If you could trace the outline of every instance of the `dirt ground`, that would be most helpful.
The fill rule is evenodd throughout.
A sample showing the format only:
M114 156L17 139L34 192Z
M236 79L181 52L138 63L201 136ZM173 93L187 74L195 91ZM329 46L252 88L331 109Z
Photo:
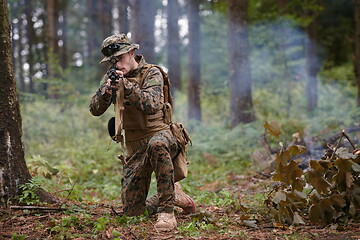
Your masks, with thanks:
M336 239L360 239L360 223L351 223L341 229L336 230L328 226L324 227L311 224L297 227L281 226L274 225L267 216L255 216L257 225L245 224L241 221L241 213L232 212L225 208L203 205L198 205L197 213L190 215L184 215L179 211L176 216L179 228L171 232L161 233L156 232L153 226L156 220L154 217L134 220L127 218L123 219L118 216L119 209L110 204L90 205L75 203L68 203L68 210L62 209L51 210L47 209L39 209L29 210L4 208L0 208L0 239L124 239L128 240L147 239L251 239ZM257 186L263 185L264 180L256 176L238 177L233 177L232 185L228 187L233 192L237 192L240 198L250 194L255 190ZM189 225L194 219L198 220L196 224ZM206 188L217 188L213 186L204 186L202 190ZM207 223L201 225L201 220ZM208 229L209 224L214 227Z
M120 233L119 239L187 239L271 239L332 239L336 240L345 239L360 239L360 224L353 224L347 227L342 231L338 231L327 228L318 228L315 226L306 226L294 229L280 229L268 224L259 225L258 228L249 228L244 226L230 227L224 233L212 232L208 232L204 233L199 236L185 236L177 231L166 233L159 233L154 230L153 225L156 219L151 219L148 222L135 225L129 225L125 227L118 227L114 228L110 226L108 229L97 234L93 234L91 226L83 229L81 228L71 227L68 229L69 233L69 238L62 235L58 238L56 232L49 232L48 228L53 224L54 219L58 220L63 218L64 213L55 213L29 214L25 215L20 211L8 211L8 217L2 219L1 224L1 228L0 239L11 239L14 233L28 237L23 239L94 239L96 235L96 239L115 239L113 232L115 230ZM189 221L191 217L181 216L177 216L178 223L185 221ZM99 210L99 215L94 214L94 217L102 216Z

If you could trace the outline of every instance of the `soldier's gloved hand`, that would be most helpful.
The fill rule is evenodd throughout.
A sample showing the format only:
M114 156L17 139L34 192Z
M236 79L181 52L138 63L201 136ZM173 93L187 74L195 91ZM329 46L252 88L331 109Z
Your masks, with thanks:
M106 89L106 93L111 95L112 93L112 88L115 88L117 90L119 86L119 82L121 81L123 76L123 72L119 70L116 70L116 72L120 77L120 79L116 79L115 82L116 82L115 84L111 84L111 79L107 79L107 81L105 85Z

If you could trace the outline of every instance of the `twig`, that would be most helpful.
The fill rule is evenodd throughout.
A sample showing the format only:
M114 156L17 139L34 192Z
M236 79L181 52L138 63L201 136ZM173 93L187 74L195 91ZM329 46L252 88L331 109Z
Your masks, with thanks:
M267 133L267 129L265 127L265 131L263 135L262 133L262 141L264 142L265 146L266 149L269 155L271 156L272 152L272 150L267 140L267 136L266 138Z
M12 237L12 235L2 234L0 236L5 238L6 239L11 239Z
M62 192L69 191L72 189L70 188L66 188L68 189L63 189L52 192L54 193L58 193Z
M355 151L356 148L354 144L344 129L342 131L342 135L345 136Z
M80 209L75 209L59 207L51 207L33 206L11 206L8 208L12 209L23 210L27 210L44 211L65 211L82 212L88 212L87 211ZM94 215L94 213L93 212L89 212L87 213Z
M171 236L164 237L166 236L162 237L162 240L173 239L175 237L171 235Z
M332 143L334 142L344 134L341 133L339 133L333 136L322 140L322 144L321 145L325 148L327 143ZM360 131L360 126L354 126L356 127L351 127L345 128L345 131L348 133L356 132Z
M10 213L2 209L0 209L0 213L3 214L10 214Z
M257 173L267 178L271 178L271 175L258 171Z
M246 230L251 231L255 231L263 229L272 228L270 229L275 228L277 228L273 225L263 225L265 226L260 226L257 228L250 228Z
M118 216L123 216L123 214L122 213L118 213L114 208L115 207L111 206L111 209L114 214Z
M339 140L334 150L333 151L333 152L329 160L332 160L335 154L339 147L342 140L344 136L345 135L342 135Z
M139 238L133 233L131 228L129 228L129 231L132 236L137 240L139 240Z
M63 201L62 203L65 203L68 199L74 188L78 181L80 177L81 176L78 176L71 188L67 196Z
M69 210L68 208L54 207L49 207L33 206L10 206L10 209L27 210L34 210L51 211L64 211Z
M307 195L310 196L310 195L313 191L314 190L315 190L314 186Z

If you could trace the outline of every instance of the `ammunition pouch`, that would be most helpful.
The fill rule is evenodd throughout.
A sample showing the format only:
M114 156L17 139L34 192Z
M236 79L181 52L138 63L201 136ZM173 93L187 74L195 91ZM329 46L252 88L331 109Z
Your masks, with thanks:
M184 124L175 122L170 124L170 128L172 132L176 139L180 149L178 155L173 159L174 173L174 182L177 182L187 177L188 171L187 165L190 163L187 160L187 146L189 142L192 144L190 137L187 131L183 125Z

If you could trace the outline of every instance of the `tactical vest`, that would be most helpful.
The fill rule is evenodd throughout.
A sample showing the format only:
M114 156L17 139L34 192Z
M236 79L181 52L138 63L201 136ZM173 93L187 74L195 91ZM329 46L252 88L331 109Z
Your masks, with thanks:
M148 74L149 74L149 70L153 67L157 67L162 74L164 81L163 88L163 92L161 98L161 104L160 108L156 113L152 114L147 114L141 111L137 110L135 106L131 106L127 100L124 100L124 107L123 130L136 130L145 129L153 127L166 123L170 123L169 119L171 119L172 103L170 92L169 81L167 74L163 70L162 68L156 65L146 64L142 68L136 76L132 78L127 78L127 80L133 83L137 83L141 89Z
M164 82L163 85L163 92L161 97L161 101L162 105L156 113L152 114L148 114L138 110L133 106L128 101L124 99L122 105L119 98L114 106L115 110L118 119L116 125L116 132L118 136L121 135L121 129L126 130L143 130L163 126L171 123L172 119L172 106L173 104L170 89L170 83L167 75L162 68L156 65L150 64L145 64L136 76L131 78L127 78L127 80L133 83L137 83L140 89L143 87L144 81L149 73L149 70L153 67L157 67L160 71L163 77ZM121 108L123 110L119 112L117 110ZM118 93L118 96L122 94L123 93ZM141 132L146 133L142 131Z

